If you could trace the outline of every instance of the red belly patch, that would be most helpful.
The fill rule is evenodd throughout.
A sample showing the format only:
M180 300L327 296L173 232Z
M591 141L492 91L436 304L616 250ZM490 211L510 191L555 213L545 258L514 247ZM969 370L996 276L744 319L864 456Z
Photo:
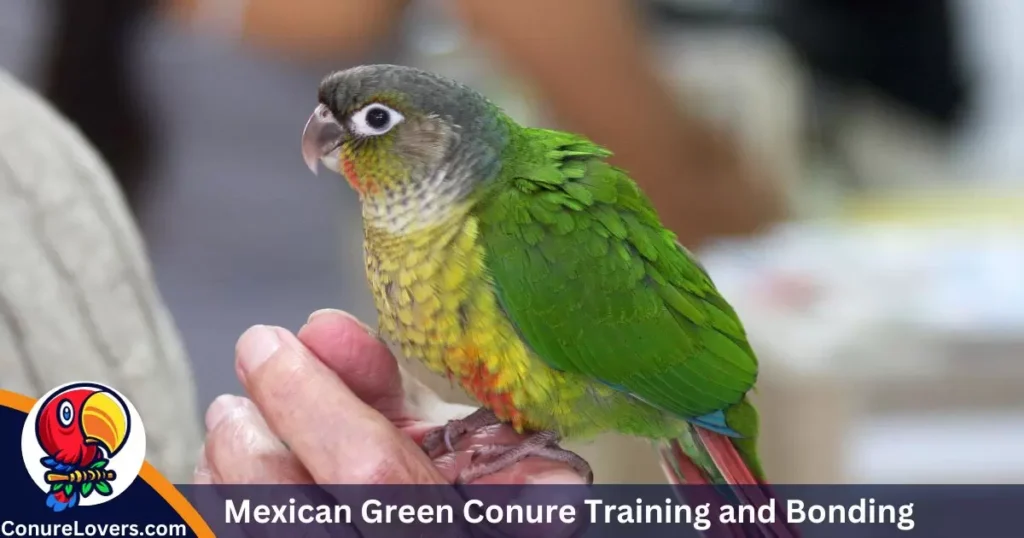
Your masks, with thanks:
M517 431L521 431L523 427L523 416L515 407L511 393L495 391L497 376L488 370L481 358L479 348L470 345L462 348L461 350L465 357L469 368L463 370L463 374L458 377L461 386L477 399L481 404L493 411L498 418L511 424Z

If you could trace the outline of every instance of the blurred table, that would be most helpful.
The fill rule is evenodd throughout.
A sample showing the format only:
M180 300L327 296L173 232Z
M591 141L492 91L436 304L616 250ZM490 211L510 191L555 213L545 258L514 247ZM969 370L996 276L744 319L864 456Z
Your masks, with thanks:
M1011 482L1024 479L1024 465L1015 454L1024 436L1024 401L1018 388L1024 383L1024 277L1024 193L1006 188L949 188L902 192L846 200L835 220L788 224L757 240L721 245L702 254L719 287L737 308L761 357L764 374L760 395L765 440L762 448L766 466L779 482Z

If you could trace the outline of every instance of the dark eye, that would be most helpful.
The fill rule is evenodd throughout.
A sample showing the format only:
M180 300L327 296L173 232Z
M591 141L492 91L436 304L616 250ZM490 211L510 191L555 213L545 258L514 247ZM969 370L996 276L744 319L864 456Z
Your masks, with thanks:
M388 111L380 107L374 107L369 110L366 115L366 121L369 126L375 129L381 129L388 125L390 118Z
M64 400L59 404L58 411L58 421L62 426L67 427L72 424L74 417L74 409L70 401Z
M350 129L356 134L362 136L377 136L385 134L404 119L401 113L382 104L378 103L372 103L353 113L350 120Z

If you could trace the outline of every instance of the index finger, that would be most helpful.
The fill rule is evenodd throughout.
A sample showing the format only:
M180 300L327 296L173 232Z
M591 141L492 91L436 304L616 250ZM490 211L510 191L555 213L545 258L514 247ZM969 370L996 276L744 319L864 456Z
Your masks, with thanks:
M236 345L236 357L242 383L272 430L292 451L319 484L444 483L442 478L418 448L379 413L367 405L288 331L277 327L256 326L245 332Z

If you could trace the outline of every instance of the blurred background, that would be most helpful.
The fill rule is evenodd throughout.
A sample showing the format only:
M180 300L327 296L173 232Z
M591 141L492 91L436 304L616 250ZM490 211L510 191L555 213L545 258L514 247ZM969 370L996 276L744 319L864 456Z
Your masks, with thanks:
M700 257L744 321L761 361L760 401L765 465L775 482L1016 482L1024 479L1024 45L1024 3L1014 0L587 0L496 2L469 0L89 0L0 0L0 67L37 91L79 127L109 164L144 239L158 285L190 357L199 411L221 392L240 392L231 361L234 341L251 324L266 323L297 329L313 309L344 308L371 322L376 318L364 283L358 200L338 176L308 174L299 155L299 134L315 102L317 82L329 71L372 62L411 64L457 78L484 91L521 122L577 130L610 147L655 201L665 220ZM661 482L654 453L641 442L611 437L577 447L603 482ZM424 375L431 386L452 399L466 399L444 381Z

